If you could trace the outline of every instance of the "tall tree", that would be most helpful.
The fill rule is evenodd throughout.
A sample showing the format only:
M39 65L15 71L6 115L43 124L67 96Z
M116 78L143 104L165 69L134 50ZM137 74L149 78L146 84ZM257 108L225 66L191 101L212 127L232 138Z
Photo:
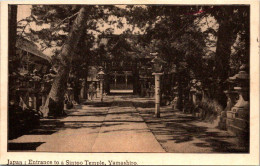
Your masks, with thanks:
M8 8L9 9L8 14L8 24L9 28L8 35L9 38L8 43L8 48L9 62L10 62L8 66L9 66L9 76L13 74L13 72L15 73L17 68L19 65L19 61L16 55L16 41L17 23L17 5L9 5ZM15 85L14 79L10 79L10 77L9 77L9 94L15 94L11 92L12 90L14 83ZM16 96L16 95L12 96L9 96L9 98L12 98Z
M8 30L9 38L9 46L8 44L9 51L9 55L11 56L15 56L16 52L15 45L16 47L16 39L17 23L17 5L9 5L9 9L8 13L9 12L8 20L9 32Z
M85 24L87 16L87 12L86 7L82 7L79 12L74 22L70 32L67 39L62 48L61 52L58 57L60 64L57 75L56 76L53 83L46 102L44 107L42 111L44 114L44 116L48 116L48 113L56 115L61 115L63 110L64 104L64 95L65 93L67 80L69 75L70 67L73 55L80 38L82 34L83 34L86 27L86 24Z
M88 65L91 64L99 53L100 49L96 47L97 34L103 34L110 33L111 29L104 27L104 24L109 25L121 23L120 19L113 21L114 13L117 13L117 7L108 5L102 6L91 5L85 6L88 12L87 18L84 23L87 28L80 34L75 31L76 36L81 39L80 43L76 40L72 39L74 45L68 44L68 39L66 43L65 43L67 36L73 32L72 20L77 16L79 16L79 5L32 5L32 15L26 20L25 25L28 25L28 20L36 24L40 28L33 28L33 26L25 31L20 30L22 35L39 44L40 44L44 51L46 49L54 48L55 52L59 52L59 47L63 46L61 52L54 58L57 63L55 66L60 66L57 78L64 81L58 81L54 81L50 94L50 98L46 103L44 109L42 109L46 117L49 109L52 114L60 114L62 110L61 102L56 102L62 100L64 92L59 91L65 91L64 86L59 85L60 82L66 85L66 75L60 74L62 73L71 72L74 76L76 73L76 79L80 75L82 68L86 68L84 75L86 76ZM75 54L71 55L69 59L63 56L69 50L65 47L69 45L74 47L68 47L75 50L71 51ZM57 103L58 103L59 107L57 110ZM118 27L122 28L122 24ZM67 67L63 67L65 63ZM61 71L66 69L66 72Z
M217 33L216 32L217 40L216 46L215 63L214 78L218 82L217 86L217 90L215 96L216 100L223 106L227 105L226 104L226 97L223 91L226 89L225 82L230 75L231 68L230 63L232 61L231 56L232 51L232 47L236 41L238 35L240 35L245 43L244 49L243 62L248 63L249 55L249 6L228 6L224 7L214 6L213 10L208 12L218 21L219 27ZM238 56L234 58L240 58Z
M201 61L202 57L205 53L204 49L205 47L205 37L203 33L197 27L198 23L207 15L204 13L196 13L200 7L196 6L149 6L151 5L143 7L131 6L128 7L131 12L129 17L127 17L133 24L145 30L145 34L141 37L144 43L144 47L148 47L146 54L149 54L149 52L157 51L161 57L168 63L166 69L167 71L172 69L168 69L175 65L177 68L177 72L175 80L178 82L179 107L181 110L183 106L182 99L184 92L183 80L184 81L189 79L183 79L189 76L184 76L184 73L189 73L183 69L189 68L198 72L197 76L198 75L203 75L201 69L202 68ZM185 67L183 67L183 62L187 62L189 64ZM171 87L167 87L166 90L171 92ZM143 20L143 17L148 18Z

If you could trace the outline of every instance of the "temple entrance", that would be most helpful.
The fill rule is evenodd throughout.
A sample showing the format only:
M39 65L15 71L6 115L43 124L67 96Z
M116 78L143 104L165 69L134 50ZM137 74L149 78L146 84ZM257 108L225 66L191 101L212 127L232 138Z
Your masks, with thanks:
M133 76L132 71L115 71L110 74L110 93L133 93Z

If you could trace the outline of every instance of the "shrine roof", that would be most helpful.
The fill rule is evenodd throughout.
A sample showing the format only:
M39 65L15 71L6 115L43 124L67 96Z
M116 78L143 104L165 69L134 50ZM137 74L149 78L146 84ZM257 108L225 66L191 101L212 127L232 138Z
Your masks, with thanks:
M46 55L40 51L36 44L35 44L32 42L24 38L18 37L16 43L16 47L20 49L30 53L36 56L41 58L42 59L46 60L50 63L51 62L51 58Z

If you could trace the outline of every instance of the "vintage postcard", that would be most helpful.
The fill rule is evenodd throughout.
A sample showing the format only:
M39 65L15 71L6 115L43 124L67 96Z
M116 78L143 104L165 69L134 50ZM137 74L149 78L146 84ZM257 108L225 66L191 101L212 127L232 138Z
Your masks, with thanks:
M88 2L80 1L1 1L1 119L0 164L15 165L224 165L259 165L259 159L259 1L183 1L95 1Z

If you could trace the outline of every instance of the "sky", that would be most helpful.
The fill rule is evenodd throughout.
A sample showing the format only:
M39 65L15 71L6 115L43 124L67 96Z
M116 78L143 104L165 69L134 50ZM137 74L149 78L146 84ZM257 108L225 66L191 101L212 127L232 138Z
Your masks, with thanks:
M99 28L97 28L101 31L103 31L108 28L113 28L114 30L113 34L122 34L125 30L129 28L132 29L132 26L126 23L126 19L124 18L123 17L122 22L124 25L125 26L121 29L117 28L116 25L117 24L109 25L105 23L103 24L105 25L98 24ZM17 17L17 21L19 21L31 15L31 9L32 5L18 5ZM216 20L212 18L208 17L207 20L208 24L201 27L201 30L204 31L209 27L213 27L216 31L218 29L218 25L216 24ZM43 28L49 28L49 25L45 24L46 25L38 26L34 24L36 23L31 23L30 26L31 27L27 26L25 30L26 31L28 32L30 27L31 28L35 30L39 30ZM54 54L53 53L52 51L55 49L60 49L56 47L52 47L54 48L49 48L44 50L43 53L50 56ZM143 32L139 31L141 30L137 28L135 28L133 32L134 33L138 33L138 31L141 35ZM119 19L114 16L110 16L109 20L111 21L114 20ZM118 7L125 8L125 5L117 5ZM212 36L208 36L213 40L216 40L213 35ZM95 31L91 31L97 36L99 34ZM39 43L34 43L40 48L41 50L40 45ZM206 21L205 17L201 22L202 23ZM215 51L215 48L209 48L213 51ZM60 32L58 33L63 33L61 32Z
M31 12L31 9L32 5L18 5L17 17L17 21L21 21L20 20L25 18L29 16L30 16Z
M18 5L17 20L18 21L27 17L30 16L31 12L31 9L32 5ZM111 27L115 29L114 32L114 34L120 34L124 32L127 28L132 28L132 26L131 25L127 25L126 22L126 20L127 19L123 18L122 22L124 25L125 26L121 29L117 28L116 25L117 24L112 25ZM99 25L100 28L98 29L102 31L111 26L107 24L103 26ZM110 21L118 19L112 16L108 19L110 19ZM115 5L122 8L123 8L127 5ZM134 32L138 32L139 31L136 27L134 31ZM31 26L34 27L34 25Z
M99 31L103 31L108 28L113 28L114 30L113 34L122 34L125 30L129 28L132 29L132 26L127 24L125 17L124 19L123 17L122 22L124 25L124 27L122 28L116 28L117 24L110 25L105 23L103 24L105 25L98 24L99 28L98 29ZM29 16L30 16L31 12L31 9L32 5L18 5L17 18L18 23L20 20L24 19ZM28 25L25 30L25 32L29 32L29 28L31 28L34 30L39 30L45 28L49 28L49 25L46 24L41 26L37 26L35 23L31 23L29 27ZM46 49L42 52L45 53L47 55L53 55L53 52L51 52L55 49L60 49L55 47L54 47L52 48ZM109 21L116 20L117 18L113 16L112 15L109 19ZM142 32L137 28L135 28L133 32L134 33ZM116 5L119 7L123 8L127 5ZM99 34L95 31L91 31L97 36ZM41 50L40 45L39 43L34 43L40 48ZM63 32L58 32L61 33Z

